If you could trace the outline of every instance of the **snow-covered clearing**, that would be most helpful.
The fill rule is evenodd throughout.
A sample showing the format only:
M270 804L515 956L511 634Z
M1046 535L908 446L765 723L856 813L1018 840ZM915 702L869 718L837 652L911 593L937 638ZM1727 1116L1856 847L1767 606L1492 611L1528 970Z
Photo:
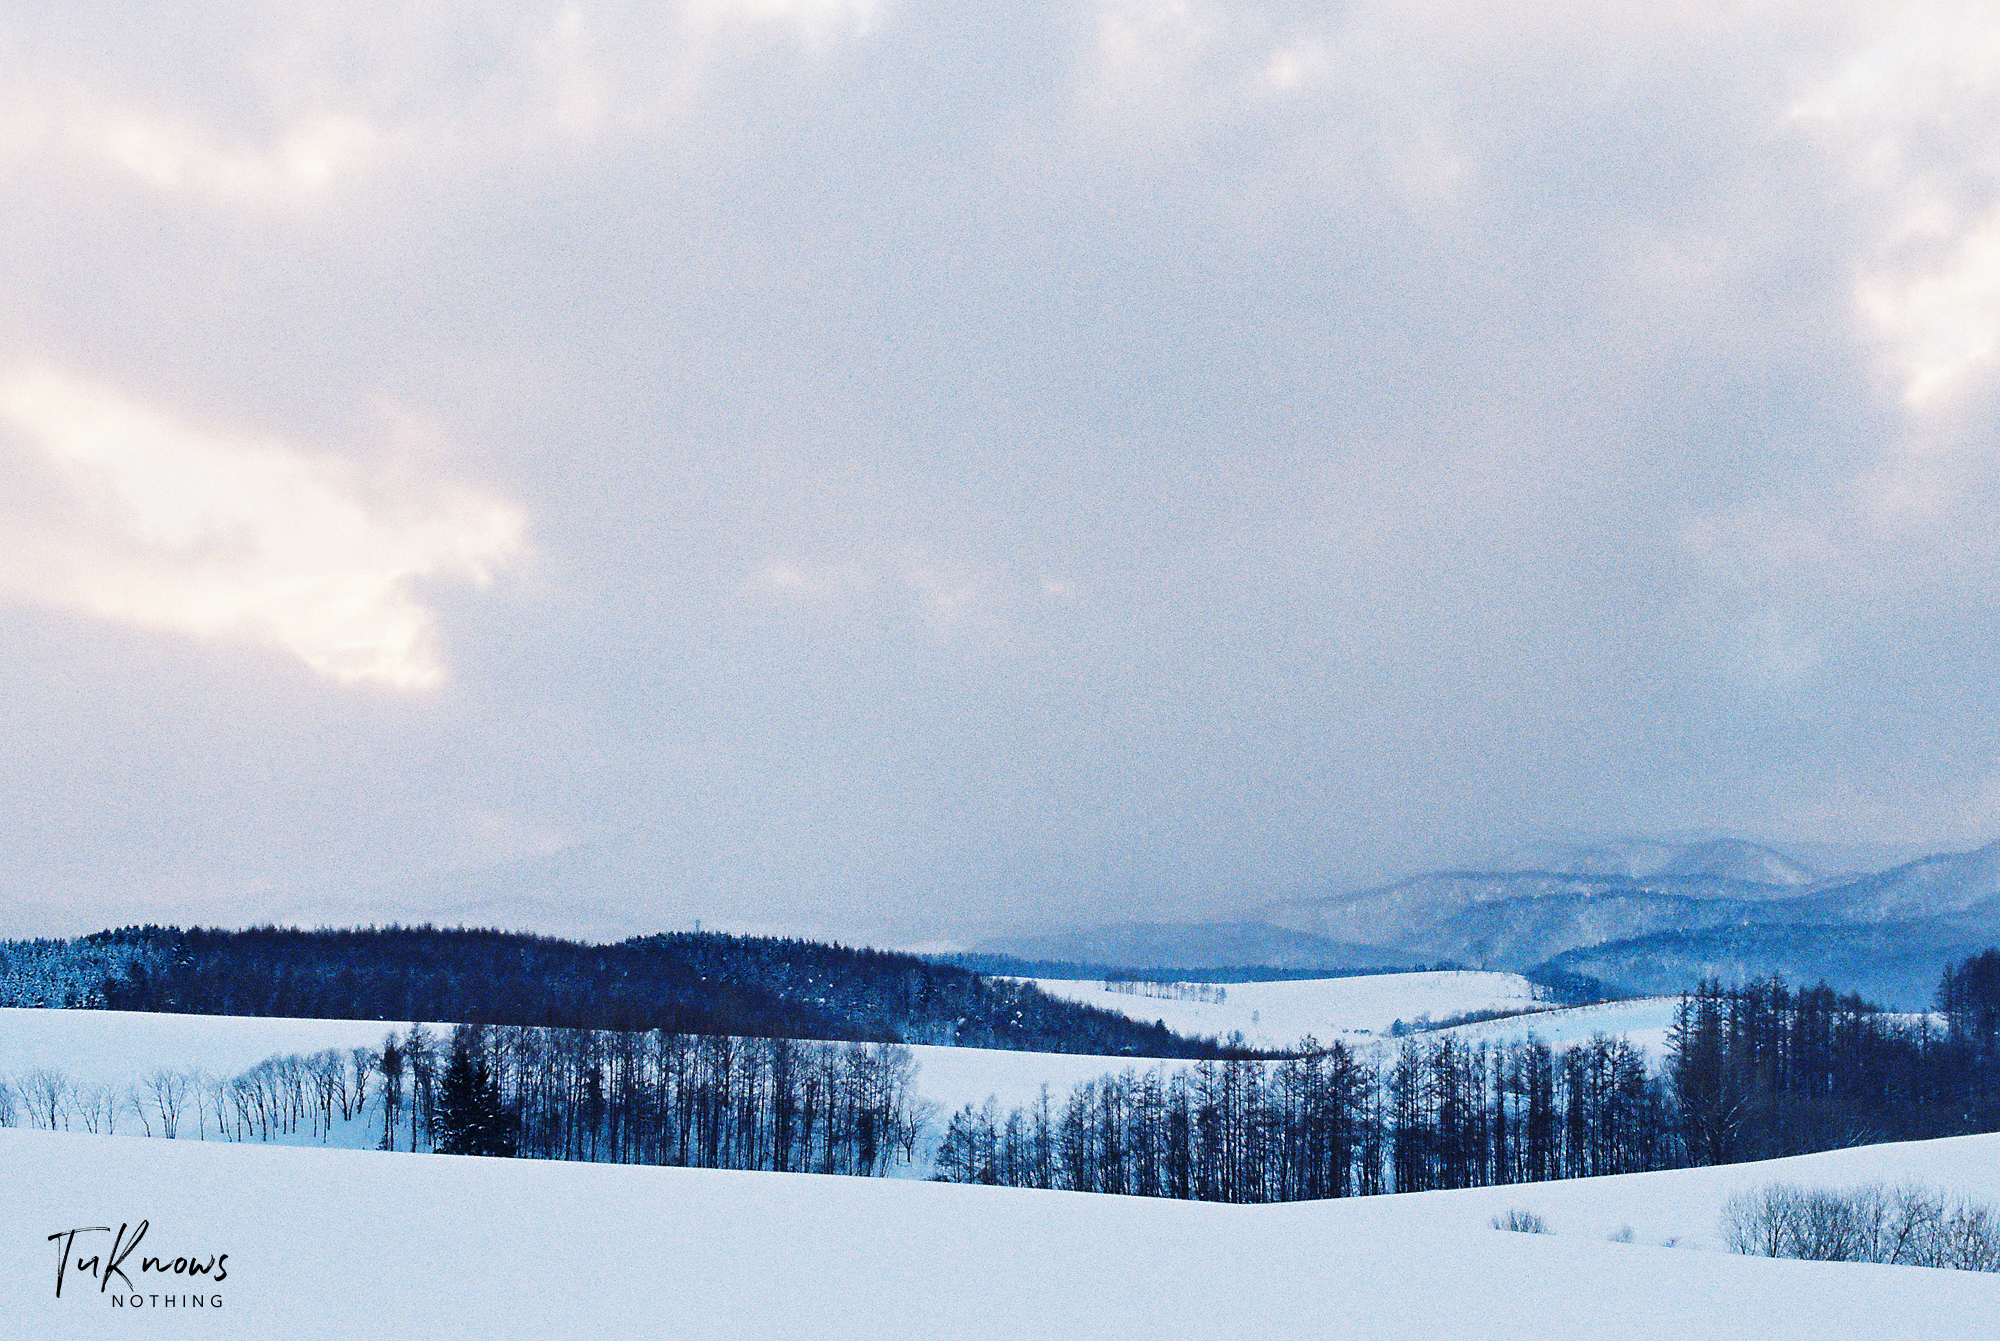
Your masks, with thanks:
M1481 971L1441 971L1332 978L1217 984L1225 996L1222 1001L1183 1000L1145 994L1154 985L1139 983L1133 992L1110 990L1099 980L1029 979L1045 992L1149 1022L1160 1021L1179 1034L1228 1038L1239 1032L1252 1047L1287 1049L1309 1034L1322 1043L1386 1035L1397 1021L1437 1020L1462 1013L1491 1010L1531 1010L1548 1004L1537 1000L1535 986L1519 974Z
M1500 1042L1525 1038L1530 1034L1557 1050L1585 1043L1598 1034L1622 1037L1648 1053L1655 1064L1665 1058L1667 1038L1673 1026L1680 997L1648 997L1558 1010L1456 1026L1426 1037L1448 1035L1475 1044L1481 1041Z
M383 1329L434 1338L555 1341L599 1337L973 1339L1370 1337L1384 1341L1545 1341L1549 1337L1819 1341L1823 1337L1984 1341L2000 1323L2000 1275L1755 1259L1653 1244L1709 1236L1727 1195L1781 1178L1818 1186L1914 1178L2000 1201L2000 1136L1875 1148L1755 1165L1554 1184L1272 1206L1233 1206L877 1180L155 1141L0 1129L0 1281L12 1331L44 1338L158 1337L353 1338ZM185 1277L136 1272L123 1309L73 1265L57 1300L54 1232L148 1222L142 1254L227 1256L226 1279L198 1286L211 1306L192 1309ZM1539 1211L1558 1232L1531 1236L1489 1229L1490 1217L1513 1206ZM109 1247L110 1232L84 1238L91 1252ZM1605 1239L1629 1224L1634 1243Z

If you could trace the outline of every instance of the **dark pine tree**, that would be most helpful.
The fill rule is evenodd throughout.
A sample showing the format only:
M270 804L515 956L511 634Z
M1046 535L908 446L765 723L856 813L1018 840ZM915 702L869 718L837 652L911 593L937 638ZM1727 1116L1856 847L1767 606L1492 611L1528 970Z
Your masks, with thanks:
M453 1030L448 1062L435 1102L435 1149L438 1153L511 1157L516 1153L512 1127L487 1059L482 1027L461 1025Z

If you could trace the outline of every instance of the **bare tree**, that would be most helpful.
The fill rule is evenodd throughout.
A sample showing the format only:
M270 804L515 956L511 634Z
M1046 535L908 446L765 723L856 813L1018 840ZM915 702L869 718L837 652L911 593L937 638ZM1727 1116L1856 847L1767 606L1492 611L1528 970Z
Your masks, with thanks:
M222 1077L206 1076L202 1087L206 1102L206 1110L213 1113L218 1140L228 1134L226 1107L230 1083ZM206 1139L206 1116L203 1120L203 1139Z
M167 1139L176 1139L181 1118L191 1087L189 1078L185 1073L156 1068L144 1077L145 1086L160 1120L162 1135Z
M1773 1184L1732 1199L1725 1208L1722 1228L1725 1241L1733 1251L1754 1255L1830 1261L1857 1261L1981 1271L2000 1271L2000 1220L1988 1206L1948 1200L1943 1193L1909 1185L1890 1192L1876 1184L1844 1191L1802 1190L1789 1184Z
M421 1022L414 1022L406 1032L403 1048L405 1066L411 1078L410 1112L410 1151L416 1151L420 1133L428 1139L434 1109L437 1062L435 1039Z
M120 1096L108 1085L72 1086L68 1096L69 1106L88 1133L96 1134L115 1134L116 1114L121 1102Z
M52 1131L58 1129L58 1121L67 1130L67 1096L71 1085L61 1071L45 1068L39 1068L30 1072L18 1082L18 1090L34 1126Z
M343 1093L343 1119L351 1120L365 1111L369 1077L378 1062L377 1054L370 1048L362 1046L350 1049L350 1056L352 1068L351 1082Z

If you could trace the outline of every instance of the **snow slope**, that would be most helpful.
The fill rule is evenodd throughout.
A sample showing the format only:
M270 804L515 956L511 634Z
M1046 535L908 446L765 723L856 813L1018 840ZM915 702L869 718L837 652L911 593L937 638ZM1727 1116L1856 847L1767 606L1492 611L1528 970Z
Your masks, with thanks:
M1310 1033L1322 1043L1359 1036L1387 1034L1394 1022L1491 1009L1522 1010L1536 1008L1535 987L1519 974L1477 971L1441 971L1219 985L1226 994L1223 1002L1184 1001L1108 990L1096 980L1030 979L1045 992L1149 1022L1160 1020L1177 1033L1226 1038L1239 1031L1252 1046L1285 1049Z
M1341 1335L1392 1341L1544 1341L1548 1338L1903 1341L1985 1341L2000 1323L2000 1276L1891 1267L1773 1261L1646 1244L1707 1227L1728 1192L1783 1177L1836 1185L1917 1174L1995 1200L2000 1137L1885 1147L1754 1166L1511 1188L1275 1206L1233 1206L873 1180L171 1142L0 1129L0 1288L11 1332L43 1338L354 1338L383 1332L443 1339L566 1341L604 1337L964 1341L1140 1336L1175 1341ZM73 1270L56 1298L54 1232L148 1221L144 1252L226 1258L227 1279L201 1288L220 1307L188 1308L183 1278L130 1272L142 1298L175 1294L175 1307L118 1308ZM1539 1210L1563 1233L1527 1236L1488 1229L1489 1216L1510 1205ZM1630 1223L1639 1242L1607 1243L1600 1230Z
M1649 1054L1655 1064L1666 1057L1666 1040L1674 1023L1679 996L1645 998L1554 1010L1533 1015L1481 1022L1437 1031L1438 1037L1447 1034L1474 1044L1481 1041L1504 1042L1532 1035L1557 1050L1584 1043L1597 1034L1623 1037Z
M234 1075L273 1055L309 1055L329 1048L380 1047L388 1032L405 1033L408 1025L369 1021L163 1014L141 1012L0 1008L0 1075L17 1078L38 1067L61 1070L75 1082L123 1087L155 1068L199 1070L218 1076ZM426 1026L449 1033L449 1026Z

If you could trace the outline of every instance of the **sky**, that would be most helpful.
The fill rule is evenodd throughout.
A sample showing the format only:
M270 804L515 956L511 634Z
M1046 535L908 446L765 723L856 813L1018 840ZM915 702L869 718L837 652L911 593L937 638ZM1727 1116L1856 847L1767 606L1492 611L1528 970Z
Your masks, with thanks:
M0 839L0 934L69 934L122 923L467 922L608 938L692 924L924 944L1017 927L1226 915L1270 898L1354 887L1525 836L1704 830L1946 851L2000 838L2000 18L1989 0L1598 3L709 0L606 3L17 0L0 15Z

